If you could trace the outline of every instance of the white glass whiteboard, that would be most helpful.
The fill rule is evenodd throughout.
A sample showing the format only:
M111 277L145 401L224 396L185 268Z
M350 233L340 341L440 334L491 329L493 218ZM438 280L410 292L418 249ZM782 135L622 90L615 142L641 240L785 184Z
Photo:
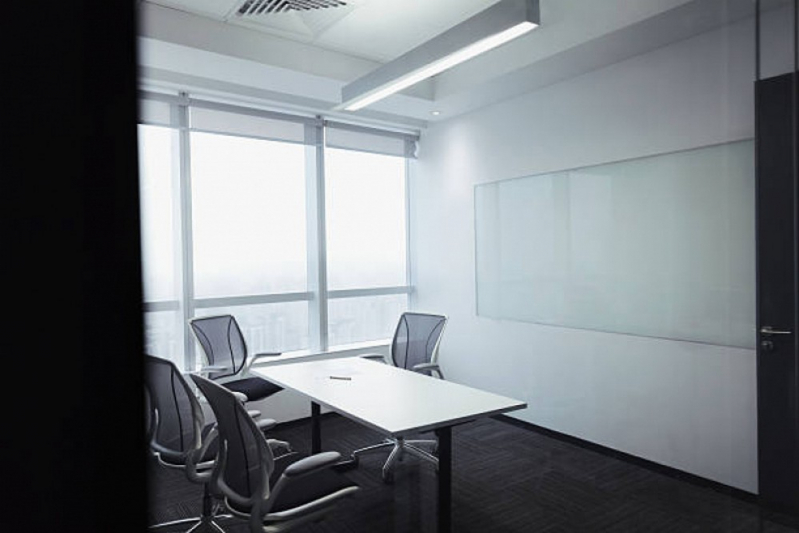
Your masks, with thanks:
M755 285L754 144L750 140L570 170L487 183L475 186L476 279L477 313L482 316L553 325L750 348L755 346Z

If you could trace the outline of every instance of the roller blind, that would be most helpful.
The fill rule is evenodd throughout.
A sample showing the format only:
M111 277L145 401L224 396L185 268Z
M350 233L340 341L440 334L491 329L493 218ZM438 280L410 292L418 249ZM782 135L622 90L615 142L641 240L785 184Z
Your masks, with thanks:
M184 94L172 95L142 91L139 103L139 121L143 124L178 127L182 126L194 131L242 136L309 145L320 144L320 126L324 126L325 145L329 147L410 158L416 158L418 134L388 130L335 121L324 121L319 117L297 115L224 103L191 98ZM188 124L177 124L174 111L176 105L185 107L188 111Z
M169 103L165 101L161 101L150 99L143 99L139 101L139 121L141 124L161 126L171 126L171 108Z
M353 150L411 158L416 158L416 144L419 136L412 134L381 130L343 123L327 121L325 132L325 143L327 147Z
M313 144L313 136L306 133L306 125L311 124L314 119L302 120L287 120L278 115L267 112L260 113L256 110L250 110L246 112L209 108L190 105L189 110L189 126L192 131L197 131L245 136L270 140L307 144Z

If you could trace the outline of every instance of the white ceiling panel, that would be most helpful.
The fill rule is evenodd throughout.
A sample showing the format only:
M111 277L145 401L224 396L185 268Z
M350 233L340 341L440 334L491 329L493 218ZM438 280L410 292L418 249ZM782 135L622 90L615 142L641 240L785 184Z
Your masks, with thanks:
M345 6L303 11L275 12L263 12L255 16L241 16L236 12L245 0L144 0L151 3L282 37L316 45L327 49L381 62L389 61L449 28L476 14L500 0L343 0Z
M143 25L139 36L147 42L139 63L158 80L193 86L243 94L253 90L267 100L304 106L328 114L340 103L340 88L502 0L342 0L347 6L244 18L235 15L244 0L140 0ZM416 121L440 120L611 64L752 15L754 0L541 0L541 26L533 32L356 113L360 117L392 121L406 119ZM791 0L760 0L764 11L786 6ZM203 69L207 64L236 65L234 70L223 68Z
M361 7L355 10L339 23L333 26L316 41L318 45L327 47L382 62L393 59L474 15L498 1L498 0L370 0Z
M143 0L151 3L213 18L222 21L240 0Z

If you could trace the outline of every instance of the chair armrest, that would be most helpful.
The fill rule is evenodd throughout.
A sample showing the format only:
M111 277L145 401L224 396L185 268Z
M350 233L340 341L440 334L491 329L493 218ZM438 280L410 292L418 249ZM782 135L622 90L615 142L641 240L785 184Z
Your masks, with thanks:
M201 460L206 454L209 447L218 438L218 431L215 426L205 438L201 446L188 454L186 464L186 474L188 479L193 482L201 484L209 482L213 474L211 471L215 464L215 458L204 462Z
M333 466L339 462L341 455L337 452L323 452L304 458L289 465L283 472L276 483L268 491L269 497L266 496L266 490L260 498L255 499L250 518L250 524L252 531L261 531L263 527L261 520L270 510L273 504L284 490L303 476L317 474L325 469ZM329 505L330 500L326 496L303 505L295 510L281 511L294 516L296 511L308 515ZM278 457L275 460L290 459L294 453ZM348 492L338 491L337 496L346 495ZM349 492L356 489L352 488Z
M300 460L287 467L283 472L283 476L290 479L299 477L334 465L340 460L341 456L338 452L331 451L327 452L318 453Z
M443 374L440 369L439 365L436 363L421 363L414 366L410 369L416 372L422 372L429 371L437 373L442 380L443 378Z
M292 455L294 452L293 448L289 442L275 439L267 439L267 443L272 451L276 461L277 460L285 456Z
M261 431L265 431L273 428L277 424L276 420L267 418L256 421L256 425Z
M358 357L366 359L370 360L379 361L386 363L388 362L386 356L381 354L364 354Z
M248 397L243 393L236 391L231 391L234 396L237 400L242 403L246 403L248 401Z
M256 359L266 357L274 357L281 356L283 352L262 352L264 353L259 353L254 355L253 358Z
M250 370L255 361L259 359L269 358L273 358L281 356L283 352L264 352L255 354L249 356L246 361L241 373L246 375Z
M216 372L229 371L230 369L231 368L225 365L206 365L208 366L204 366L199 370L202 372Z
M200 368L197 373L204 377L208 377L211 373L224 372L230 372L230 367L223 365L208 365Z

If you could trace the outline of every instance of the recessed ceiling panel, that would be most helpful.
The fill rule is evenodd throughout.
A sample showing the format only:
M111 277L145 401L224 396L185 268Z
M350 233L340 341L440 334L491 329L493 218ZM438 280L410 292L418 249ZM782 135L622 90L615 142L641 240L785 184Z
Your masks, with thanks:
M313 42L328 29L359 7L370 0L238 0L237 5L227 15L226 22L242 25L252 29L300 40L304 42Z
M500 0L145 0L148 2L247 28L310 44L362 58L383 62L391 60L496 3Z
M293 11L305 11L334 8L348 5L343 0L244 0L236 11L239 15L252 17L277 13Z

